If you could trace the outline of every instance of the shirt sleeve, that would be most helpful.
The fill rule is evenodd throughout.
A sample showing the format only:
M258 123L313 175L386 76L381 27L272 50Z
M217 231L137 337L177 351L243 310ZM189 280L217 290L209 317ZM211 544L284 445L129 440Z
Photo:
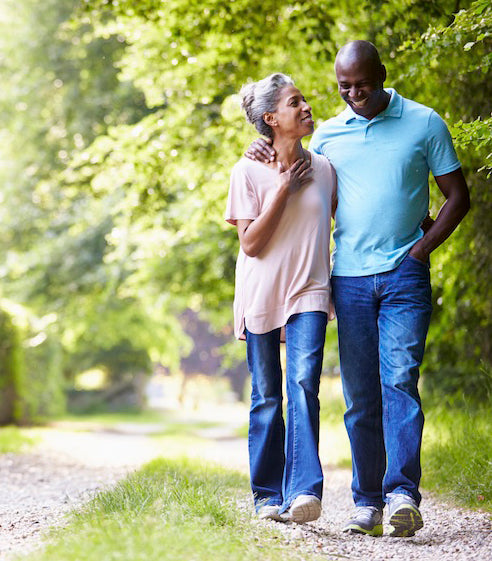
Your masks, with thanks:
M249 180L244 169L237 164L233 169L231 174L230 185L225 216L225 220L231 224L237 225L237 219L249 219L253 220L257 218L259 214L259 207L257 197L253 186Z
M433 110L429 118L428 131L427 156L427 162L432 173L435 177L449 173L461 167L455 151L450 133L443 119Z

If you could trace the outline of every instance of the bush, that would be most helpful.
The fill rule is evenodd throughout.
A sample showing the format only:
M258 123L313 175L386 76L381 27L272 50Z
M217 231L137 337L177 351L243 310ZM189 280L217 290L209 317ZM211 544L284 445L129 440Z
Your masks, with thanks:
M22 420L29 423L42 421L48 418L64 414L66 407L66 399L64 389L64 381L62 365L62 346L54 334L44 331L42 341L38 340L39 334L27 338L24 343L24 374L19 392L20 401L22 409Z
M65 409L64 383L62 374L61 345L55 336L50 333L50 322L44 318L38 319L21 307L3 300L0 310L0 424L33 424L62 413Z
M23 376L23 356L19 333L8 312L0 308L0 424L8 424L13 422L19 415L17 395L17 383Z

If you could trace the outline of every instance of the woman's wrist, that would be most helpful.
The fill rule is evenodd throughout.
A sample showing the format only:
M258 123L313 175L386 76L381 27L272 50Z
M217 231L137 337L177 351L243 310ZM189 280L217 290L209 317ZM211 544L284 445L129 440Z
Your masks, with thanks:
M287 200L287 199L290 194L290 183L285 181L279 183L277 191L277 197L281 200Z

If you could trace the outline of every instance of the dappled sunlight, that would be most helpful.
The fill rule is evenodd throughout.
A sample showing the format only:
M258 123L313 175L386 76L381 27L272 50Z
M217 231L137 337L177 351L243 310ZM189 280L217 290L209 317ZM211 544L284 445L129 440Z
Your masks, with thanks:
M100 368L93 368L80 373L75 376L74 385L75 389L80 390L91 390L100 389L106 386L108 381L108 377L107 373L104 369Z

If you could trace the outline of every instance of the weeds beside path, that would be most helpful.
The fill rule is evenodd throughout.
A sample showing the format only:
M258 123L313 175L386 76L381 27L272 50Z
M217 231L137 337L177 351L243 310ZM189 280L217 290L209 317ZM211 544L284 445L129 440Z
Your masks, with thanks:
M160 456L175 458L184 455L216 462L226 468L235 468L247 473L247 453L245 439L230 438L220 426L195 426L192 432L178 427L163 433L157 425L126 425L109 427L79 427L76 432L65 426L46 432L41 445L35 451L21 455L0 456L0 472L4 492L1 500L0 559L10 559L14 553L22 553L39 545L42 533L50 526L62 524L64 514L85 502L97 491L107 488L151 459ZM325 467L324 511L320 521L303 526L259 522L251 518L251 502L246 484L238 485L238 493L233 498L238 512L228 522L227 532L237 533L238 541L253 552L273 547L278 559L317 559L319 554L328 561L338 559L377 561L400 559L427 561L465 561L492 558L491 517L486 513L456 508L443 504L424 493L422 511L426 525L414 538L403 539L348 536L340 533L340 529L352 507L349 470ZM146 485L134 487L127 499L139 507L134 516L130 512L123 525L118 505L118 487L106 494L106 501L117 505L111 509L95 501L93 514L104 528L119 528L122 534L111 542L115 557L104 554L104 561L119 559L123 561L141 559L131 552L129 531L136 532L142 523L140 533L159 536L159 524L173 524L160 495L152 495ZM95 544L110 538L96 533L83 534L79 527L70 528L69 533L60 540L60 544L70 538L70 543L81 542L82 548L77 560L100 561ZM230 510L231 493L218 475L211 471L204 483L215 489L219 509L223 493L223 508ZM193 541L188 533L175 556L176 561L195 558L199 561L210 558L209 553L193 553ZM194 511L192 505L186 503L186 516L207 521L207 513ZM157 465L154 476L156 489L165 482L162 468ZM55 545L48 559L67 559L64 552L57 555ZM184 519L176 514L174 523L181 527ZM229 552L228 561L245 558ZM42 553L36 552L27 559L41 559ZM215 547L211 537L210 548ZM139 478L139 473L129 477Z

